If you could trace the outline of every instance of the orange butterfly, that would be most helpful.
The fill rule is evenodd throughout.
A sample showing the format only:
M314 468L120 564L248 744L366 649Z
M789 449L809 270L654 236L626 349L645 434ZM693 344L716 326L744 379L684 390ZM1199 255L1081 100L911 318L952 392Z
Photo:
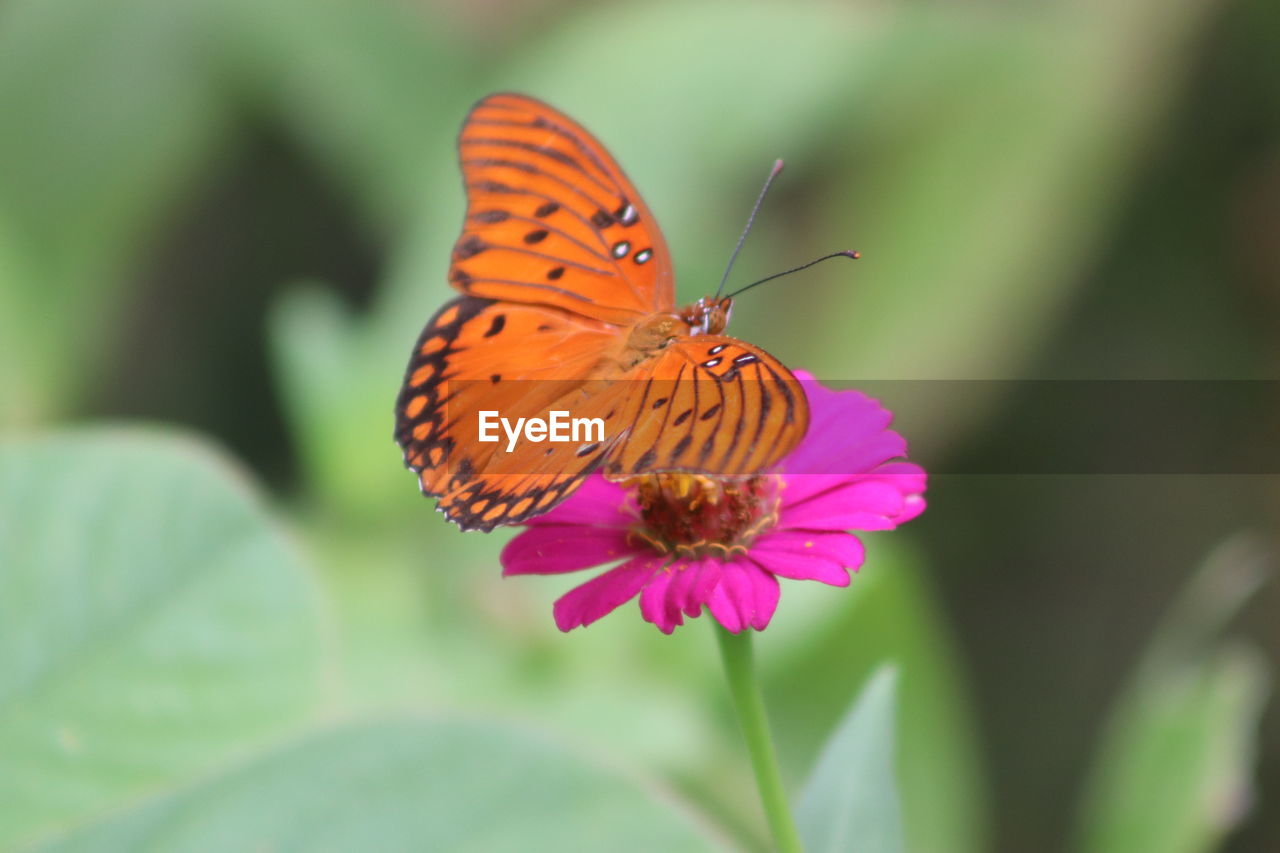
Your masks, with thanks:
M732 298L705 297L682 309L674 304L673 271L663 236L639 194L602 145L577 123L545 104L523 95L494 94L474 105L463 126L458 142L468 204L463 232L453 250L449 280L463 295L447 303L427 324L415 346L397 402L396 438L424 493L438 498L438 509L464 529L488 530L547 512L600 466L611 480L664 471L743 476L769 467L794 448L806 432L809 416L805 393L788 369L762 349L722 334L729 318ZM483 435L478 414L491 411L511 420L538 417L556 409L605 423L603 441L505 443Z

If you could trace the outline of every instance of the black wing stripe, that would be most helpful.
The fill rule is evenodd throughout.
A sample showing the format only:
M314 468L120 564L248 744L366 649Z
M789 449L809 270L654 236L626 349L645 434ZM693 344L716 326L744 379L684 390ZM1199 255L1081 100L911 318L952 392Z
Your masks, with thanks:
M460 162L465 167L472 167L479 170L492 169L510 169L527 174L534 174L545 178L564 187L586 201L596 209L607 209L611 204L607 202L603 204L593 196L578 186L557 175L548 172L531 163L500 158L462 158Z
M522 247L493 243L485 243L484 251L503 251L531 256L553 262L558 265L562 264L567 266L571 266L601 276L615 277L619 274L615 271L599 269L583 263L566 258ZM462 262L468 261L476 255L472 255L461 259Z
M479 193L527 196L561 204L560 210L567 212L589 228L591 232L595 235L603 248L608 248L608 244L599 228L586 217L581 214L571 205L563 205L564 199L551 196L531 190L490 181L468 182L465 189L475 191Z
M587 302L592 302L591 297L550 285L533 282L494 278L469 278L468 283L486 283L516 285L544 290Z
M578 134L569 128L538 116L532 121L517 122L512 120L505 123L510 126L520 126L536 130L548 130L567 140L587 158L592 164L615 188L619 196L625 199L625 195L614 179L614 172L619 170L611 170L581 138ZM525 108L488 101L481 108L497 107L511 111L524 111ZM483 121L487 123L491 120L473 118L472 121Z
M682 365L675 379L671 381L670 390L664 405L665 411L653 443L653 447L657 448L661 440L662 435L671 419L675 409L674 404L680 384L688 365Z
M714 447L715 438L723 427L726 405L726 397L720 382L713 377L710 381L716 390L719 397L719 401L716 406L717 412L714 426L705 440L699 458L699 465L704 467Z
M473 137L460 139L460 145L513 148L544 157L581 173L602 190L607 193L614 189L590 172L575 158L559 149L536 145L522 140L485 137Z
M555 234L572 243L599 260L609 263L614 264L616 259L609 255L604 254L587 245L563 230L555 226L538 219L512 214L502 221L519 221L526 222L550 233Z
M651 374L644 387L643 392L635 408L637 415L644 411L644 407L648 399L654 379ZM631 441L637 431L634 427L629 431L625 440L618 450L618 454L617 458L621 462L626 459L626 452L629 447Z
M749 448L751 452L743 459L744 465L751 459L751 467L756 467L760 464L758 460L759 451L764 451L764 458L771 454L774 446L772 443L766 448L760 446L760 438L764 431L774 403L769 385L765 383L761 364L757 361L752 365L755 369L755 389L759 396L758 416L756 420L756 429Z

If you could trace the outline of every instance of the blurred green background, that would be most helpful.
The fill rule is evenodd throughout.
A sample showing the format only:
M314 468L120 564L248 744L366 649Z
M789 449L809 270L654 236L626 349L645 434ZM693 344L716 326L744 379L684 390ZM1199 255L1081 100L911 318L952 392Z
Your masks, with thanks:
M840 3L343 2L339 0L9 0L0 10L0 478L0 847L230 849L250 831L277 839L318 817L307 798L324 777L353 803L318 847L403 846L462 821L435 849L538 849L556 844L560 809L599 816L597 845L621 849L763 848L765 836L704 619L664 638L628 609L571 636L554 631L549 603L569 585L555 579L500 580L496 556L508 534L460 535L423 502L391 439L392 403L417 329L448 295L444 271L464 210L453 140L469 104L493 90L527 91L575 116L610 148L655 209L675 257L682 302L711 291L772 158L788 161L737 268L747 280L838 248L862 249L860 265L830 264L742 298L732 332L828 379L1277 379L1280 362L1280 6L1269 0ZM1262 581L1277 538L1277 476L940 476L930 481L930 511L899 533L869 537L869 562L846 592L786 584L778 616L758 644L785 773L797 790L832 727L878 665L897 666L895 768L909 851L1280 850L1280 714L1265 701L1280 642L1280 591ZM1073 439L1010 393L978 396L961 381L900 409L897 424L926 466L977 471L1003 436L1032 427L1046 448ZM251 822L254 801L279 804L281 827Z

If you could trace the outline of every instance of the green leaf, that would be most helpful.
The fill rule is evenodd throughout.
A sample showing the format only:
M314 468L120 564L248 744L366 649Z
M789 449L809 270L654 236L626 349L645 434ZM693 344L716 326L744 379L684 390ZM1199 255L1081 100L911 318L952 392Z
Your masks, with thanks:
M8 427L23 427L40 422L48 406L43 373L33 367L37 343L44 333L39 324L29 323L27 318L35 315L26 311L29 294L25 292L31 277L29 261L21 255L6 218L0 213L0 425Z
M264 111L283 124L336 182L340 184L369 225L392 234L403 230L427 197L441 190L429 181L444 160L452 165L457 125L468 106L484 92L470 90L466 83L469 67L479 61L448 15L429 5L410 8L397 4L350 2L313 3L308 0L274 0L269 6L253 0L219 0L227 27L224 46L228 70ZM447 188L455 192L460 183L453 178Z
M1254 741L1269 682L1269 668L1254 648L1216 643L1213 636L1258 586L1261 576L1260 551L1241 539L1224 546L1190 584L1169 613L1112 714L1085 796L1079 849L1091 853L1127 853L1138 849L1185 853L1214 850L1245 813L1250 802Z
M823 733L832 730L861 685L888 660L894 663L898 676L896 714L896 767L907 848L915 853L964 853L985 849L985 811L983 783L969 702L949 636L917 558L898 534L868 537L869 560L844 591L812 584L790 584L784 589L783 602L761 648L769 706L783 767L796 779L819 751Z
M259 501L224 461L192 441L156 431L95 430L0 443L0 696L0 845L46 833L224 761L305 718L318 682L318 628L313 586L290 542L270 523Z
M842 853L847 850L862 853L901 853L905 849L895 772L895 700L897 676L893 668L883 667L872 676L824 748L796 806L796 818L807 853Z
M0 215L24 261L23 276L1 300L23 332L14 345L26 372L26 406L15 419L54 415L71 407L77 396L91 389L97 362L127 301L121 298L125 272L150 234L164 224L163 215L225 137L227 112L220 98L209 46L211 4L154 0L17 0L0 5L0 144L0 162L13 165L0 170Z
M384 515L389 501L416 498L413 509L424 510L413 476L405 471L391 433L394 422L392 406L403 369L400 358L378 357L389 349L385 342L371 342L364 329L332 293L315 286L288 291L272 313L271 343L281 392L310 481L309 485L352 518ZM408 350L398 345L393 351L406 358Z
M47 851L226 850L387 851L519 851L538 850L701 851L720 846L664 796L592 764L535 735L487 722L393 720L342 727L322 732L175 795L158 798L40 849Z

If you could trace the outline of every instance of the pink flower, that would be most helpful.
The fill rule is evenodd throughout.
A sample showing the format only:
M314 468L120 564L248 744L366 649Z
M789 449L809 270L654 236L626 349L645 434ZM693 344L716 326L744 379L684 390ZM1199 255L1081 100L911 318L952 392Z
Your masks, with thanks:
M772 619L780 594L778 577L845 586L864 560L864 545L848 530L889 530L923 512L926 475L919 466L901 460L907 450L905 439L888 428L893 414L859 391L828 391L806 374L799 374L812 410L809 430L799 446L780 463L778 472L733 481L685 474L652 475L616 484L596 473L562 504L534 520L506 546L501 556L505 575L570 573L612 563L619 563L570 591L555 602L554 617L562 632L590 624L638 595L642 617L666 633L706 608L728 631L763 630Z

